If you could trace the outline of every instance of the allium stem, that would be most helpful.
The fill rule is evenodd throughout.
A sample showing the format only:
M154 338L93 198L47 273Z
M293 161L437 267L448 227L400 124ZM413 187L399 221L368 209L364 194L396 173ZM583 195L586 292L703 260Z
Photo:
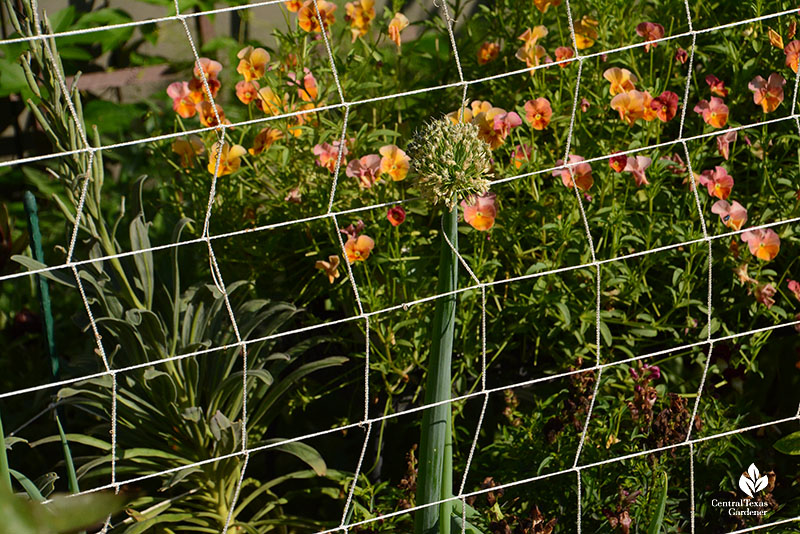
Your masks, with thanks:
M424 411L421 432L417 498L417 505L423 505L452 497L452 406L446 402ZM433 323L433 340L428 366L425 390L425 404L447 401L451 398L451 367L456 305L456 294L450 294L437 299ZM457 240L458 208L454 208L442 215L442 227L453 248L442 238L437 294L453 293L457 288L457 275L458 265L456 256ZM450 534L452 504L449 502L419 510L415 518L415 534Z

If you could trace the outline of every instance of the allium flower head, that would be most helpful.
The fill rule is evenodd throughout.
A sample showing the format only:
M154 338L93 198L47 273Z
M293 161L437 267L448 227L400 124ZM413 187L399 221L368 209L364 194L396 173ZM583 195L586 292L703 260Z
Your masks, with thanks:
M491 155L489 147L479 136L479 128L474 124L462 122L456 123L445 117L430 122L417 132L407 148L413 170L416 171L416 184L422 194L430 198L436 203L442 200L451 211L456 205L458 200L475 195L481 195L489 189L489 182L487 178L491 176Z

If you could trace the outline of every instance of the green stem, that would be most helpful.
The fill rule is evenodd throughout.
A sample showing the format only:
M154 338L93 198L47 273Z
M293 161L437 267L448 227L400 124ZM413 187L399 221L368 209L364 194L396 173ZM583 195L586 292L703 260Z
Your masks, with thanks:
M11 483L11 477L9 469L4 433L2 424L2 420L0 417L0 486L6 488L10 493L12 488Z
M425 404L441 403L424 411L421 432L417 504L422 506L452 496L452 469L451 406L447 402L451 397L451 368L456 302L456 294L451 294L437 299L433 324L433 340L426 381ZM458 222L457 207L442 216L442 229L452 245L442 241L441 250L437 294L451 293L457 289L457 226ZM452 504L448 502L440 505L423 508L417 512L415 520L415 534L449 534Z

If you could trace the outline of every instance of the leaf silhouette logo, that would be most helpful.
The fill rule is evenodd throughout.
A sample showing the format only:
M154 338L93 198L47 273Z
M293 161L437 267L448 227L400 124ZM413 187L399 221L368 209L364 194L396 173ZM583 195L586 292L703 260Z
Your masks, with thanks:
M767 476L761 476L759 471L755 464L751 463L746 472L741 475L739 481L739 487L746 495L752 498L767 486L768 482Z

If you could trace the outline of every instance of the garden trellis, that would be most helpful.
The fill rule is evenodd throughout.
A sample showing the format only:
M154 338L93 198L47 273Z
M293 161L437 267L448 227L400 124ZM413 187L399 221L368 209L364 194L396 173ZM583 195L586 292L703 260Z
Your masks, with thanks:
M712 335L713 241L749 231L800 222L800 216L715 235L708 231L694 177L692 190L703 237L606 259L598 257L581 191L575 179L572 184L591 255L590 263L556 268L496 281L481 281L466 258L453 248L470 284L451 293L429 296L370 311L362 303L360 288L349 262L344 262L358 313L352 316L252 339L242 337L213 245L238 236L257 234L310 221L331 220L335 227L340 251L346 257L341 218L410 201L393 201L345 210L334 209L343 158L343 148L339 148L326 213L237 231L212 235L210 227L223 150L217 150L201 237L83 260L73 259L80 223L96 154L120 148L175 139L191 134L216 131L220 148L233 128L301 116L303 110L222 125L206 75L200 65L200 55L187 21L193 17L284 3L276 0L184 14L175 0L176 15L108 26L42 34L38 5L33 1L34 23L38 35L1 40L0 45L39 41L43 42L82 142L82 148L0 162L2 168L87 153L88 161L65 263L1 276L0 281L7 284L20 283L21 278L64 270L71 273L78 288L104 369L98 373L0 393L0 399L66 386L91 378L110 377L112 385L111 428L111 481L107 484L88 489L84 493L107 490L231 458L240 458L243 462L234 501L238 499L251 456L258 452L346 430L362 429L364 438L354 476L350 482L340 525L318 533L347 532L355 527L451 501L460 504L465 515L467 498L562 475L574 473L577 496L576 531L582 532L582 472L590 468L688 446L689 454L691 532L695 532L695 448L697 444L770 426L800 421L800 397L795 415L708 436L692 438L692 427L702 396L715 343L800 324L798 320L717 337ZM100 146L91 145L72 100L66 80L47 43L56 38L169 21L181 23L194 56L206 94L211 102L219 127L208 127ZM223 298L237 342L172 356L160 361L115 368L109 362L100 331L78 270L93 263L183 247L190 245L206 246L212 281ZM238 349L242 356L242 404L241 447L240 451L145 476L121 478L116 471L117 447L116 410L117 375L168 362L200 357L229 349ZM364 415L361 421L259 446L248 444L248 347L258 342L294 335L311 333L318 329L362 320L365 328ZM479 390L438 403L419 406L380 416L370 416L370 323L380 316L464 292L480 292L481 377ZM539 278L589 268L596 272L595 333L595 363L591 366L495 387L487 387L487 325L487 289ZM693 245L704 245L708 247L707 316L707 339L615 361L603 362L601 351L601 283L604 265ZM356 487L375 424L407 414L417 414L436 405L457 403L471 399L482 402L462 479L456 482L458 494L448 499L348 523ZM474 491L467 491L467 479L491 394L591 372L598 373L571 469L541 474ZM705 349L707 355L686 437L682 442L588 463L580 462L603 373L610 368L697 347ZM698 36L796 13L791 9L709 28L693 29L690 0L685 2L688 32L582 55L577 43L570 0L565 0L570 37L577 53L574 57L478 79L465 79L456 42L455 23L445 0L437 0L434 5L441 11L458 74L458 82L361 100L348 100L341 84L327 32L321 32L340 102L316 107L315 111L342 110L344 119L338 147L344 147L351 107L445 89L462 89L460 109L467 106L470 86L559 65L577 63L578 68L563 164L494 180L492 186L566 169L572 177L577 163L568 161L580 96L581 78L585 61L605 55L678 39L691 39L687 76L680 111L679 138L599 157L587 158L585 163L606 162L613 156L631 155L658 148L675 146L685 154L689 175L694 176L687 143L741 130L792 120L800 131L800 114L796 113L800 71L794 76L791 115L696 135L683 135ZM750 532L800 520L800 516L734 531ZM232 506L223 532L228 532L234 507ZM319 26L326 26L318 10Z

